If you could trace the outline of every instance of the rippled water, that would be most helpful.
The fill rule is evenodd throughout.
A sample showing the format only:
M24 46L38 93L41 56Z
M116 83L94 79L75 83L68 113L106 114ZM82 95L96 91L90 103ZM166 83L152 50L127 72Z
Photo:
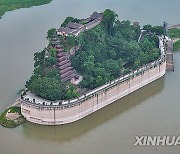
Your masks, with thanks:
M143 153L179 153L179 147L134 147L135 135L179 135L180 122L179 118L180 98L179 92L180 74L180 55L178 52L175 56L175 72L168 72L166 76L141 89L134 93L77 122L62 126L51 127L35 125L28 122L14 129L7 129L0 126L0 153L5 154L46 153L123 153L135 154ZM66 16L74 16L80 18L87 17L94 11L103 11L106 7L115 10L119 16L120 20L127 19L134 21L140 21L142 25L147 23L154 24L162 24L165 19L170 25L180 23L179 12L180 1L178 0L122 0L109 0L105 1L101 0L85 0L53 0L51 3L46 5L27 9L22 9L6 13L0 20L0 113L17 98L17 93L19 89L23 88L25 82L31 75L33 68L33 54L37 51L41 51L47 44L45 37L48 29L53 27L57 28Z

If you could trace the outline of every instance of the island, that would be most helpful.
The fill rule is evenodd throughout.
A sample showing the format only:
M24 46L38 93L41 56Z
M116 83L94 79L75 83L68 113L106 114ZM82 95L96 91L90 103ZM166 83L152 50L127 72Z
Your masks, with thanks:
M71 17L67 17L59 29L50 29L47 34L47 38L49 42L48 46L43 51L35 53L34 58L35 61L33 74L30 79L26 84L26 88L34 94L48 100L52 101L61 100L59 99L65 100L75 98L86 91L93 89L130 72L145 64L146 64L155 60L160 56L159 43L158 35L164 34L164 28L160 26L153 27L149 25L145 25L144 28L145 31L139 43L138 40L141 32L139 24L131 25L130 21L124 21L120 22L117 18L117 14L113 11L107 9L102 13L94 12L88 19L79 19Z
M28 8L32 6L37 6L49 3L53 0L0 0L0 19L1 17L5 12L10 11L21 8Z
M21 108L16 106L12 106L10 107L3 112L0 117L0 124L4 127L10 128L14 128L25 122L26 122L26 120L21 113Z
M163 76L166 72L165 43L169 38L165 36L167 32L163 26L158 26L144 25L142 29L138 22L120 21L117 14L113 10L107 9L102 13L95 12L87 18L81 19L70 17L66 18L59 28L51 28L47 33L48 45L42 51L34 53L34 70L30 79L26 82L25 89L20 96L21 110L22 115L29 121L34 123L46 125L59 125L73 122L83 118L93 113L119 99L146 85Z

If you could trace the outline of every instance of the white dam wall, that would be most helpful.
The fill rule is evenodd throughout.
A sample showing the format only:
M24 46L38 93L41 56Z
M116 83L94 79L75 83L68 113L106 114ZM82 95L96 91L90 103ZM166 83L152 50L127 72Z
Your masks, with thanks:
M90 114L95 112L100 109L123 97L140 88L148 84L161 77L165 74L166 70L166 62L164 54L158 60L144 66L139 69L124 76L114 80L85 94L81 96L77 99L66 101L59 103L45 104L35 103L30 100L26 100L21 97L21 111L24 117L29 121L35 123L46 125L58 125L70 123L78 120Z

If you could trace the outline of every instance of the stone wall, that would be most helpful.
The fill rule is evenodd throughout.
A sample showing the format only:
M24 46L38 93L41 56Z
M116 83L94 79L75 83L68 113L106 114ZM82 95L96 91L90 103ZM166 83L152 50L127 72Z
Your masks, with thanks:
M92 113L123 97L140 88L148 84L161 77L165 75L166 69L166 64L165 57L163 56L157 61L152 63L148 66L143 67L138 70L118 79L117 79L90 92L83 96L81 96L68 104L54 105L50 106L40 105L25 101L21 99L21 107L23 116L29 121L35 123L46 125L59 125L73 122L83 118Z

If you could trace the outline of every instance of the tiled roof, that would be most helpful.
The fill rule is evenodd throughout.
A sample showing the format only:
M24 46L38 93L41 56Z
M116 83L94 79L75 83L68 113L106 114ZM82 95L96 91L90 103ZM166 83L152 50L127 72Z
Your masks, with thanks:
M61 77L62 79L73 74L73 71L71 70L61 75Z
M60 71L61 74L63 74L67 72L73 68L71 67L67 67Z
M61 70L62 70L72 65L69 63L67 63L59 67Z
M71 23L68 23L67 27L71 29L77 29L83 26L84 25L74 22L75 23L69 22Z
M70 74L72 75L66 77L61 80L64 82L66 82L70 80L74 77L74 74Z

